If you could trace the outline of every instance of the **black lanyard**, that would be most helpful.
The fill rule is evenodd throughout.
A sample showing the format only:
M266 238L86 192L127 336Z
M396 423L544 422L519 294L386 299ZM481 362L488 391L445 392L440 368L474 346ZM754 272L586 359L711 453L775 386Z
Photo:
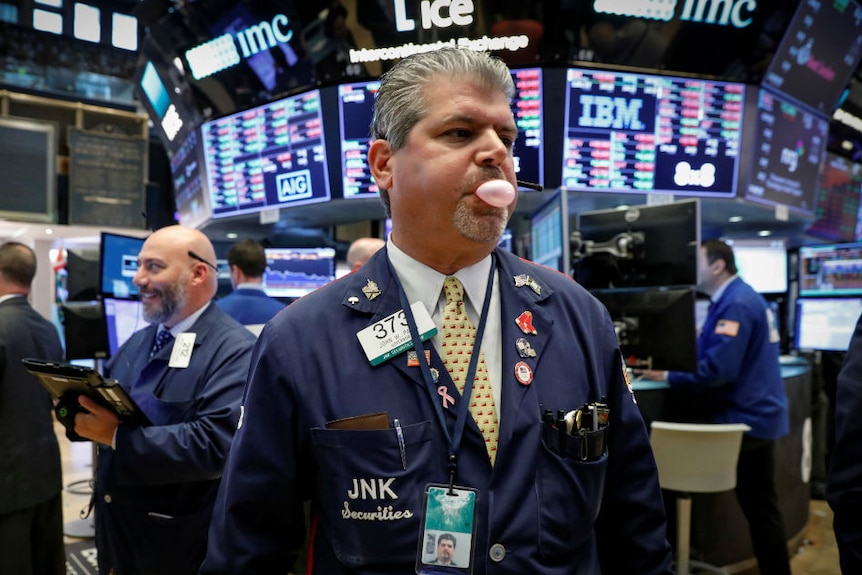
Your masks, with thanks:
M469 401L471 394L479 357L481 352L481 344L487 319L493 287L493 281L496 268L496 258L492 252L490 271L478 327L462 394L461 400L458 406L454 434L450 434L446 421L442 405L437 400L437 386L431 373L429 364L425 357L423 345L405 292L390 261L390 267L398 289L401 306L404 311L425 384L441 425L449 447L449 457L448 464L450 489L454 484L457 467L457 452L460 446L467 415L469 411Z

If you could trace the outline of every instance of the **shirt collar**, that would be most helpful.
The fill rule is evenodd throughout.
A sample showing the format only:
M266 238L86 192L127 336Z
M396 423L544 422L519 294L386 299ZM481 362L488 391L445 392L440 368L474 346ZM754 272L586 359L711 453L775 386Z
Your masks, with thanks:
M206 304L190 315L176 324L176 325L169 329L170 333L175 337L179 334L188 330L209 306L211 302L207 302ZM165 329L164 325L160 324L158 331L161 331Z
M255 290L264 291L264 287L261 283L242 282L237 285L235 289L237 290L242 289L251 289Z
M0 303L2 303L8 300L19 297L26 297L25 294L20 294L14 293L16 294L7 294L3 296L0 296Z
M397 247L390 237L387 243L387 250L390 262L395 270L410 302L421 301L432 316L441 298L444 280L447 276L422 263L408 255ZM488 277L491 264L491 258L490 254L477 263L459 270L453 275L463 283L468 300L468 304L473 308L477 316L481 313L481 307L486 294Z
M713 293L710 298L710 301L714 303L715 302L719 301L725 291L732 281L734 281L738 276L738 274L732 276L720 286Z

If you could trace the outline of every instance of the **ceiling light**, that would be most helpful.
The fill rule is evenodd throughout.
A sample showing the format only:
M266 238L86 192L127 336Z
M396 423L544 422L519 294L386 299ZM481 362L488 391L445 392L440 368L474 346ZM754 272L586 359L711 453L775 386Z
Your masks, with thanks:
M741 216L732 216L728 218L728 222L733 223L737 223L743 221L743 217Z
M234 239L238 238L238 234L235 232L230 232L226 233L226 238L229 239Z
M762 230L758 232L758 236L762 237L766 237L770 236L772 232L769 230Z
M46 228L45 230L45 234L48 235L52 235L54 232L55 231L51 228Z

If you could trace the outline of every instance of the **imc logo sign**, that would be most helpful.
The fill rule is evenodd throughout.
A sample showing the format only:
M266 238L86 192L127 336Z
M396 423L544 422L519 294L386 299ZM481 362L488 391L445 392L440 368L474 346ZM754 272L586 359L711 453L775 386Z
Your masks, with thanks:
M233 33L226 33L214 39L185 51L185 57L194 80L199 80L238 64L244 59L251 58L260 52L269 50L278 46L285 46L288 50L288 63L292 66L298 60L287 44L293 37L293 31L290 26L288 17L282 13L273 17L271 21L263 21Z
M282 174L276 176L276 182L278 201L280 203L287 203L294 202L299 200L311 198L313 194L312 187L311 175L309 170L306 169Z

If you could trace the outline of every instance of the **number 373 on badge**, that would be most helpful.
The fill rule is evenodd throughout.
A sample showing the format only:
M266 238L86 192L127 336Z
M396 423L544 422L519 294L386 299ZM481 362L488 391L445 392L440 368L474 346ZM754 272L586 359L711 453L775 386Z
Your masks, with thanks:
M371 365L375 366L388 360L413 347L409 326L405 312L403 309L381 319L360 331L356 335ZM422 302L416 302L410 306L421 340L425 341L437 334L437 329Z

